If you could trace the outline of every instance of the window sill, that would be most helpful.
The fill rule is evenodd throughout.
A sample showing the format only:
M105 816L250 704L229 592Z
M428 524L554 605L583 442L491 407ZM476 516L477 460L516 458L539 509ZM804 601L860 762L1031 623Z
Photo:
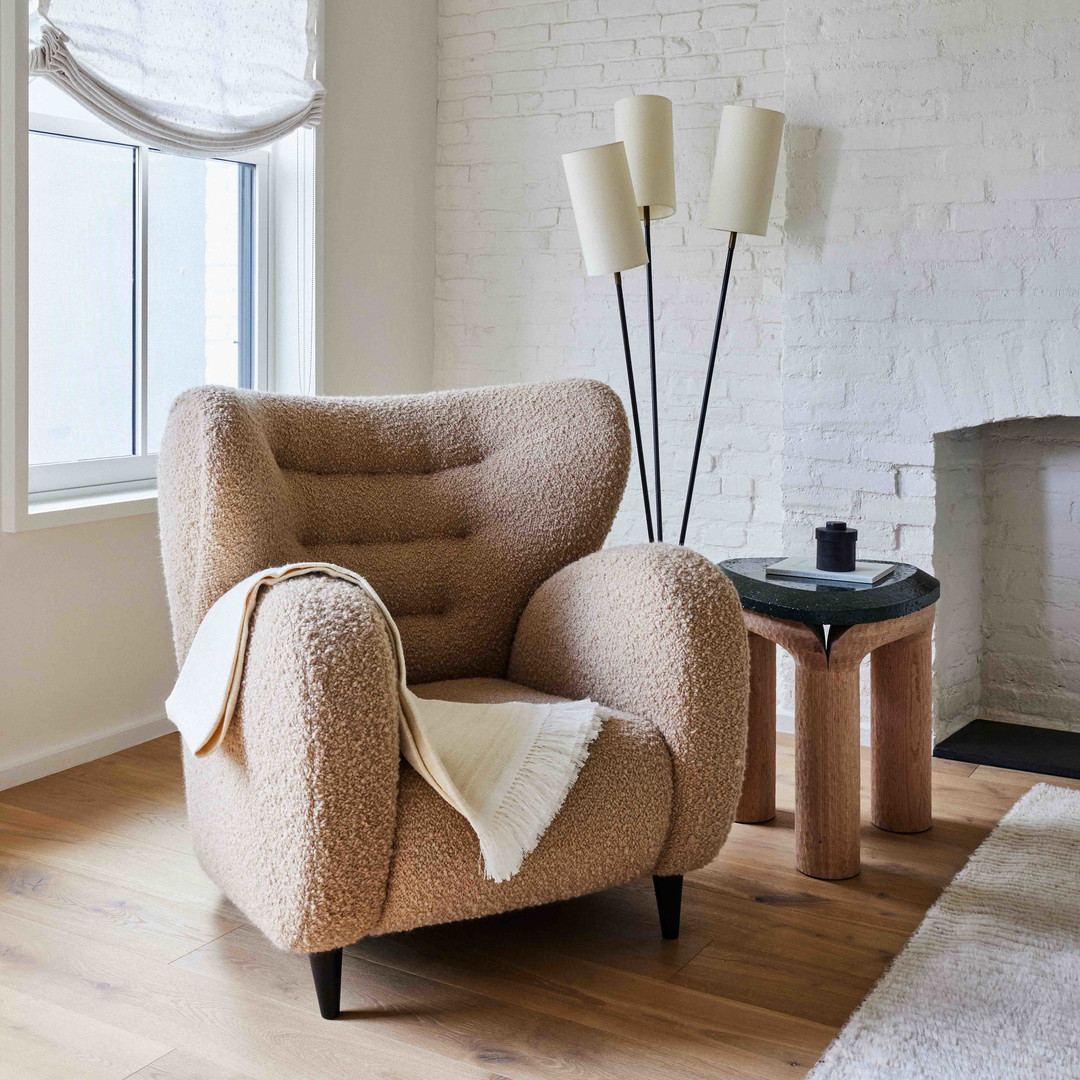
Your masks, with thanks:
M75 492L59 492L54 495L32 495L26 509L14 531L21 531L86 523L125 517L157 513L157 493L156 488L149 486L121 491L85 493Z

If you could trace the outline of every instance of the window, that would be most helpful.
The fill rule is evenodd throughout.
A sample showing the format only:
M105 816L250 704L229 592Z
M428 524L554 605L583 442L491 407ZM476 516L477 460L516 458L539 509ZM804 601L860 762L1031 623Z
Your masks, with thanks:
M42 98L48 105L60 91L32 84L29 147L29 401L28 412L30 497L55 498L62 491L146 486L155 477L157 453L169 405L181 389L208 382L244 387L260 386L265 344L268 155L263 151L212 159L179 156L135 143L68 102L45 113L34 110Z

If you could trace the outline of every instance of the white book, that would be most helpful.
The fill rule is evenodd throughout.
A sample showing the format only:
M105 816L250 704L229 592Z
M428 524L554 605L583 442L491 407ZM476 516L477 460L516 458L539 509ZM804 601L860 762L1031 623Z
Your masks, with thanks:
M817 569L814 557L790 557L766 567L766 576L808 579L849 583L855 585L873 585L893 572L895 565L870 562L857 561L853 571L833 571Z

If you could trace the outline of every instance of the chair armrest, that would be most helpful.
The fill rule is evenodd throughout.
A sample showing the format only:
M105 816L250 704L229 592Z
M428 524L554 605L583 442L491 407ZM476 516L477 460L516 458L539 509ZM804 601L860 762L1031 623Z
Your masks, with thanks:
M673 764L674 793L670 831L655 873L678 874L702 866L713 858L727 836L739 800L745 757L749 684L748 644L738 597L728 578L706 558L686 548L661 543L608 549L585 557L554 574L532 596L519 622L508 674L510 679L543 691L567 697L590 697L613 710L635 713L656 723L666 741Z
M236 714L220 748L199 759L185 752L187 798L196 852L206 871L272 942L282 948L307 952L322 951L355 941L379 920L385 895L396 822L399 710L396 661L382 616L366 592L344 581L309 574L264 589L252 619L243 681Z

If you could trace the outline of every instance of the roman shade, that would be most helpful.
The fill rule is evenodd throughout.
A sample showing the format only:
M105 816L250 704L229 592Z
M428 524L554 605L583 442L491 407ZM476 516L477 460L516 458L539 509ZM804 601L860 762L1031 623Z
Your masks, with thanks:
M269 143L299 127L319 122L324 91L314 76L317 0L88 0L38 0L30 17L30 74L48 78L107 123L142 142L173 151L199 155L242 151Z

